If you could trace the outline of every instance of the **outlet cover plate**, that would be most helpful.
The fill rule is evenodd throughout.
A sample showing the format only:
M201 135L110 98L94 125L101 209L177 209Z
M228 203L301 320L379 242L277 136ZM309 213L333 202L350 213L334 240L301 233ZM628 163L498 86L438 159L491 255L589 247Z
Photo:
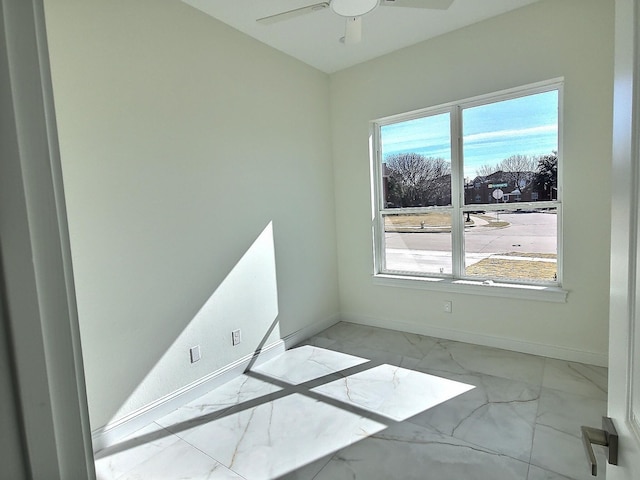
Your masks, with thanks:
M445 301L443 304L443 308L444 312L449 313L453 312L452 311L452 302L450 301Z
M197 345L190 348L190 355L191 363L193 363L198 362L201 358L201 352L200 347L201 346Z

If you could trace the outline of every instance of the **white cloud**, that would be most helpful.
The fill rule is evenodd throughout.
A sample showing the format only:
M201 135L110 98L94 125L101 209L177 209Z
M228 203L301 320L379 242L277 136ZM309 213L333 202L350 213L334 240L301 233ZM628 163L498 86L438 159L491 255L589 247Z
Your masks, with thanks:
M465 142L477 142L490 139L502 139L506 138L530 136L531 135L557 132L557 124L550 124L541 126L521 129L515 129L495 131L469 135L464 136L463 138Z

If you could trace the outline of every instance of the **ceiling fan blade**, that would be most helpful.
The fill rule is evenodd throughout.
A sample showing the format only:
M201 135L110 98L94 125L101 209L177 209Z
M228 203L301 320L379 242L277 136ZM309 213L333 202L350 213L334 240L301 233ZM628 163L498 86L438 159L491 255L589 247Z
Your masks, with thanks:
M344 39L344 44L348 45L357 43L361 41L362 33L362 19L361 15L356 17L350 17L346 18L345 34Z
M428 9L445 10L450 7L454 0L380 0L380 5L383 6L400 7L417 8Z
M330 6L329 2L323 2L315 4L295 9L277 14L261 18L255 21L264 25L268 25L293 18L310 13L328 8Z

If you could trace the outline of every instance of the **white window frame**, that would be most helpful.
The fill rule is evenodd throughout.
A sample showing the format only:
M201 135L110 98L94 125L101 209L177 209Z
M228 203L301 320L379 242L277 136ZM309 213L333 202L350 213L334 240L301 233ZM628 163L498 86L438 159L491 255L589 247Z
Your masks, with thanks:
M492 296L542 300L554 302L566 302L568 292L562 288L563 268L562 254L563 248L562 234L563 146L563 96L564 78L559 78L546 81L405 113L377 119L370 123L371 145L372 196L373 264L373 283L380 285ZM528 282L484 280L464 276L464 212L478 210L478 204L464 205L464 183L462 149L462 110L470 108L550 91L558 91L558 156L557 199L551 201L519 202L513 207L508 204L480 204L485 211L530 208L557 208L557 282ZM384 126L443 113L450 113L451 137L451 172L452 176L451 195L451 206L439 207L385 208L383 195L381 130ZM386 270L385 262L384 214L421 213L433 212L438 210L452 211L452 275L442 274Z

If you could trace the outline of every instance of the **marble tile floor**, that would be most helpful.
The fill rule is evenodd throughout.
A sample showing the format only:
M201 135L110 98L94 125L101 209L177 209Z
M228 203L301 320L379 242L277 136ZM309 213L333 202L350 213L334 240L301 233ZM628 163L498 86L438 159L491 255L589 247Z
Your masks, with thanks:
M341 322L274 359L253 368L245 374L182 407L96 455L98 480L155 479L403 480L407 479L470 480L583 480L592 479L580 439L580 425L599 426L606 409L607 370L603 368ZM606 478L605 454L598 450L599 478Z

